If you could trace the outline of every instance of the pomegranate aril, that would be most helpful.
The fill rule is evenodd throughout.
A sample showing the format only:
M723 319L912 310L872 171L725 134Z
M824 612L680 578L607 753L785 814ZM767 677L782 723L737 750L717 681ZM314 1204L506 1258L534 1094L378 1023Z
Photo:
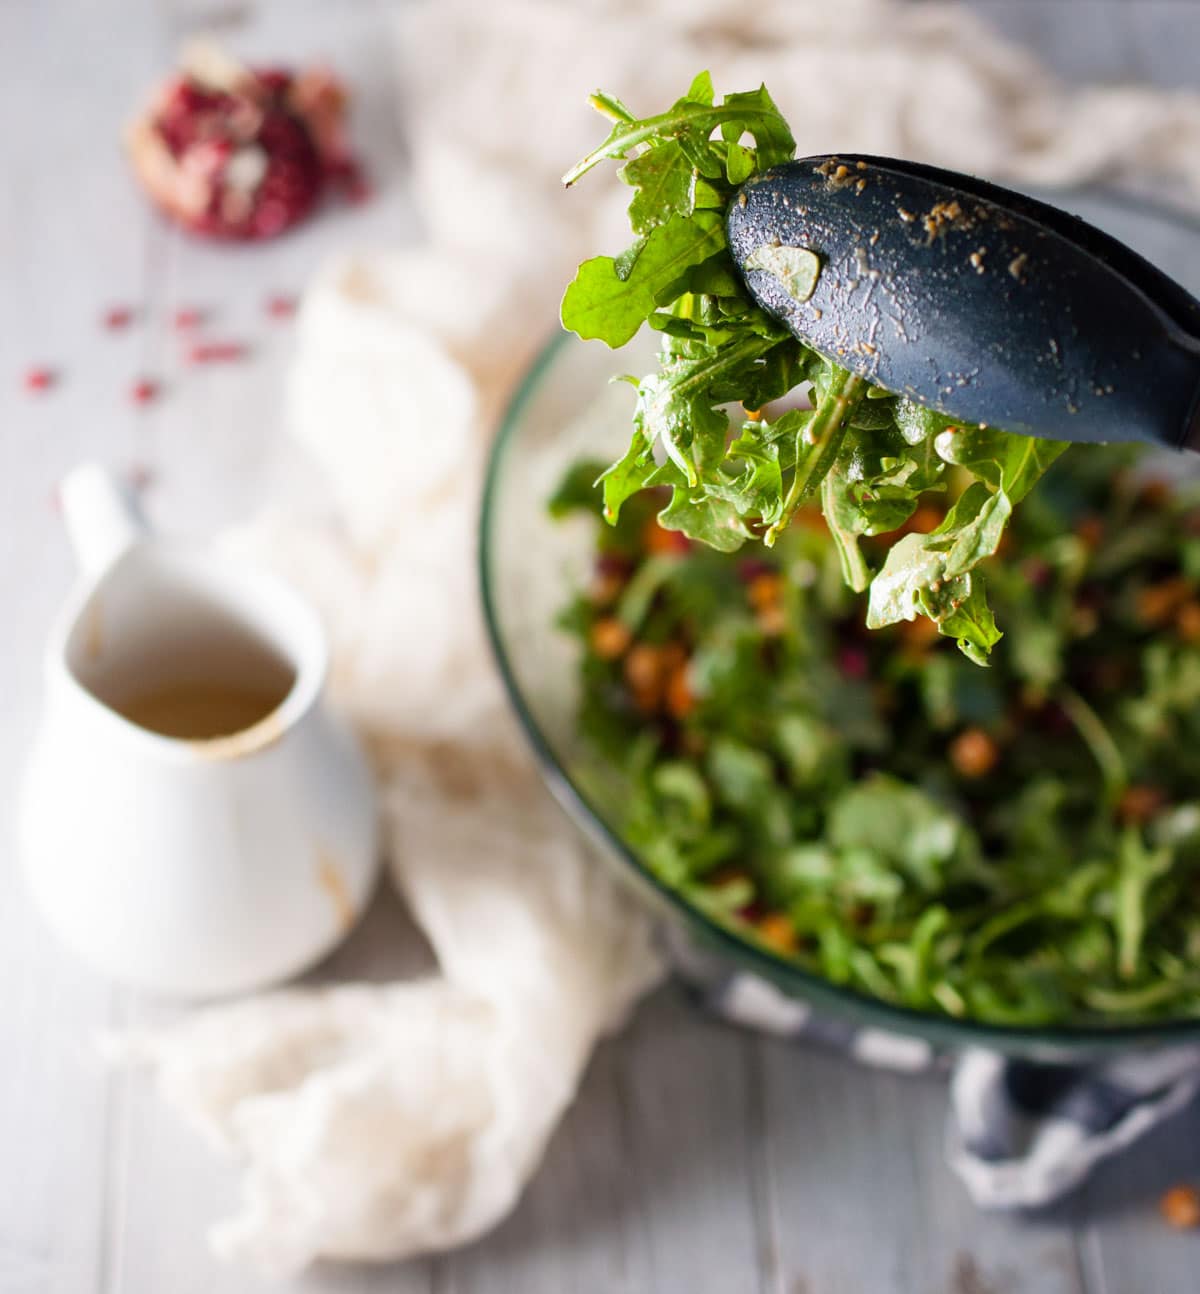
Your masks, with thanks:
M106 329L114 331L121 330L129 326L134 318L134 310L127 306L115 306L107 310L104 316L103 322Z
M346 156L329 165L327 171L330 183L350 203L359 204L369 199L372 195L372 188L361 165L355 158Z
M869 672L869 659L867 653L862 647L851 644L845 644L838 649L837 656L838 669L842 676L848 679L858 681L866 679Z
M131 465L127 472L127 482L132 490L139 493L147 489L154 483L156 476L154 469L147 464L138 462Z
M51 388L57 380L57 376L54 370L43 366L34 366L27 370L24 376L24 387L31 392L43 392Z
M291 84L293 79L292 73L285 68L255 68L255 75L259 83L267 93L273 96L281 96L287 91Z
M372 186L363 173L356 167L350 172L345 182L344 192L347 201L354 205L361 205L370 200L373 195Z
M193 346L188 353L188 359L190 363L198 364L235 361L245 358L249 349L241 342L217 342L215 343L203 343Z
M739 560L736 569L739 580L744 583L751 583L760 576L772 573L774 569L769 563L753 558Z
M140 379L134 383L131 389L131 397L135 404L142 405L150 403L158 396L160 389L159 385L156 381L149 379Z
M267 313L271 316L277 318L284 318L292 316L296 312L297 304L295 297L277 295L269 298L266 305Z
M174 325L177 330L186 331L197 327L204 322L204 312L197 308L188 307L177 310L174 317Z

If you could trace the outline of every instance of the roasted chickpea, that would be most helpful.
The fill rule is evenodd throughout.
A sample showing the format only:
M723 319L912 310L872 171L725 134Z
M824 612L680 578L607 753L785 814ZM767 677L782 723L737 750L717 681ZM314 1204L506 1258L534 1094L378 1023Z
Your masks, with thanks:
M1200 1225L1200 1191L1190 1185L1177 1185L1164 1193L1160 1200L1160 1209L1169 1226L1179 1229L1193 1229Z
M1133 825L1144 825L1154 818L1167 804L1167 795L1161 787L1145 784L1135 784L1126 788L1117 804L1117 815L1123 822Z
M592 624L590 632L590 643L594 654L603 660L614 660L623 655L630 646L632 635L624 623L615 617L600 618Z
M798 939L794 924L785 913L773 912L762 917L756 924L756 929L759 936L773 951L784 954L794 953L798 947Z
M981 778L993 770L998 762L1000 753L996 741L980 728L972 727L964 730L951 742L949 752L951 763L960 776L970 779Z

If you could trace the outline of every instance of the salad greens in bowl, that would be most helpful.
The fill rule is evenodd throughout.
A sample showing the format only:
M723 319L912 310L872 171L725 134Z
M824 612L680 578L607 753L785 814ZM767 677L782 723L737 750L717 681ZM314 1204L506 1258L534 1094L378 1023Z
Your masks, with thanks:
M1154 461L1129 446L1071 448L956 423L846 375L763 317L722 263L720 238L675 257L675 278L654 271L656 240L720 206L771 150L789 150L763 91L712 107L711 88L698 79L667 127L600 99L616 123L607 154L625 156L633 133L634 246L624 258L585 263L563 302L567 326L622 346L618 353L564 335L550 344L518 390L492 450L483 509L480 567L489 633L513 704L554 791L603 853L726 961L838 1015L947 1043L1067 1057L1117 1045L1200 1039L1200 488L1163 481ZM1071 205L1188 280L1200 235L1168 216L1083 193Z

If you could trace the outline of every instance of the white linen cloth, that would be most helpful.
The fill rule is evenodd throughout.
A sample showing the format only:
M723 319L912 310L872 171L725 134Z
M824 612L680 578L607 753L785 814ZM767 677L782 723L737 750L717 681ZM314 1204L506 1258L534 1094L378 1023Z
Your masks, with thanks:
M217 1252L280 1273L320 1257L386 1259L459 1244L483 1233L510 1210L572 1094L596 1037L617 1025L660 972L648 922L588 858L539 785L507 721L474 608L474 509L485 434L513 376L552 325L557 298L579 257L623 246L623 187L601 174L564 196L557 176L605 132L584 101L597 85L621 95L635 111L657 111L707 66L722 93L766 82L796 130L800 152L867 151L908 156L1043 186L1138 174L1200 199L1200 95L1125 87L1067 89L957 5L865 0L586 0L439 1L401 14L399 71L412 152L412 183L429 237L419 248L345 256L316 277L304 304L289 398L291 428L327 479L335 523L278 513L259 518L226 542L280 568L321 607L333 638L336 692L376 754L393 877L438 957L439 975L412 983L288 991L212 1009L127 1044L182 1115L245 1160L242 1207L212 1235Z

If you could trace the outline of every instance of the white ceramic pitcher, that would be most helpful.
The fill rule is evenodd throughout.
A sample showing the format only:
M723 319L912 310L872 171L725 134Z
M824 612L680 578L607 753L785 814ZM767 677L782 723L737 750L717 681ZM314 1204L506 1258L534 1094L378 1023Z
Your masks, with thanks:
M312 609L275 577L202 550L148 536L129 498L103 469L88 464L68 476L61 493L66 523L83 575L57 622L46 651L44 710L22 790L20 821L21 852L31 891L52 928L76 953L113 978L155 993L192 997L230 994L284 979L316 961L343 937L368 899L377 867L377 818L370 773L352 734L322 704L328 659L325 635ZM278 704L240 732L201 739L166 736L123 716L119 698L133 689L221 672L235 671L228 684L274 689Z

